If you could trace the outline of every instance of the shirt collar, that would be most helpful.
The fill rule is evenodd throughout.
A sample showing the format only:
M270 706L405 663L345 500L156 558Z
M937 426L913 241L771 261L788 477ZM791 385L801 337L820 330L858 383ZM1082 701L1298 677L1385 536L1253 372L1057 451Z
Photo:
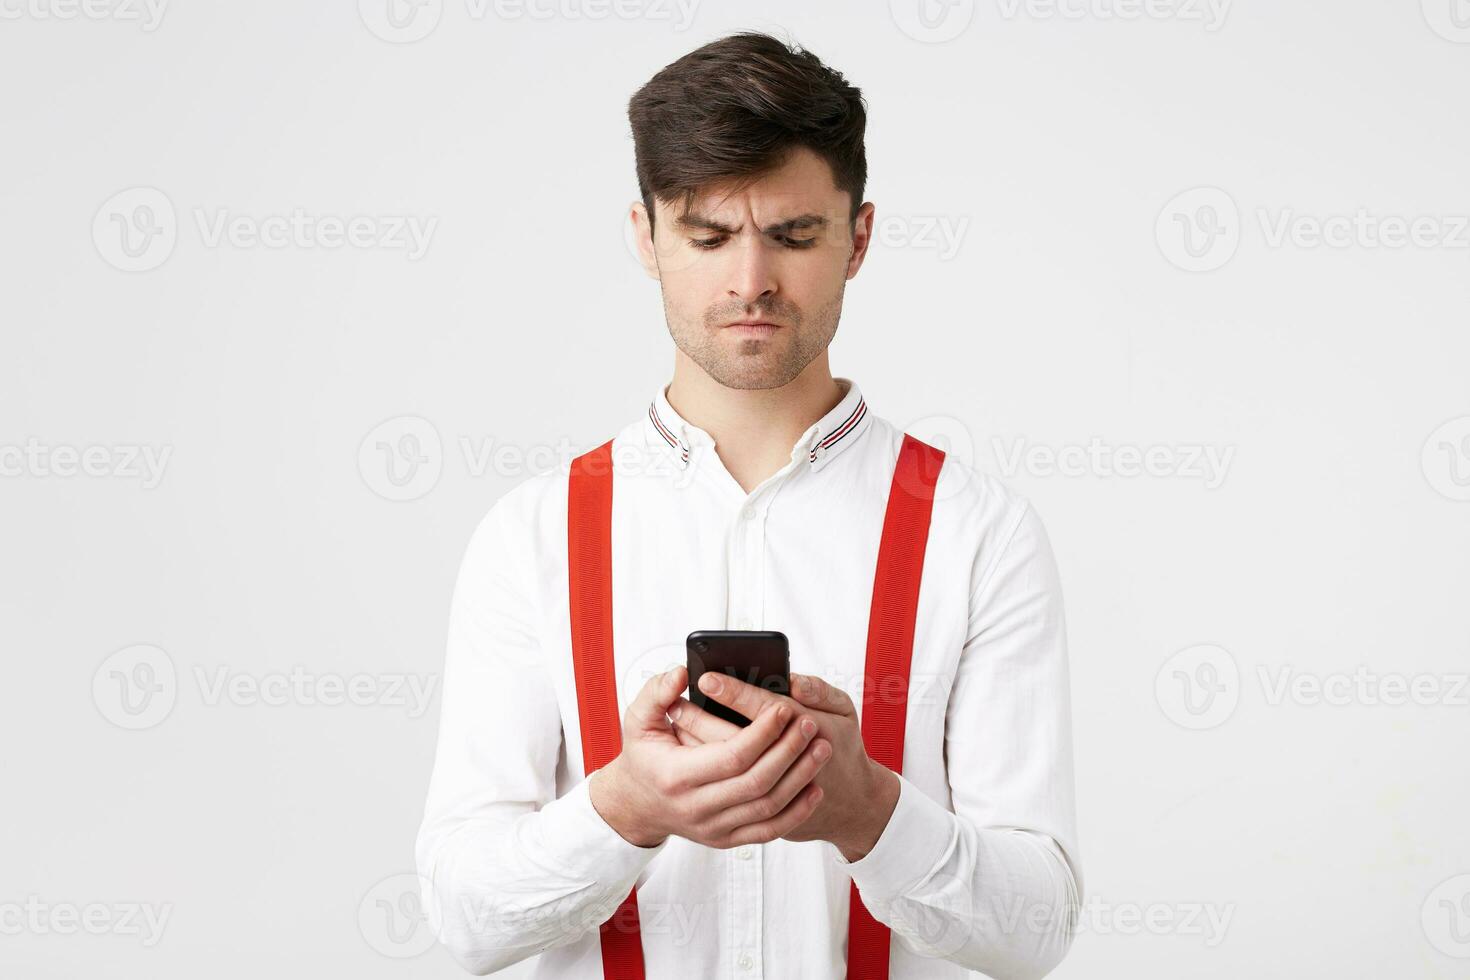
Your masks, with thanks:
M792 460L805 459L813 471L818 470L839 453L856 443L869 424L869 411L860 389L850 378L833 378L845 392L839 403L804 433L792 449ZM646 431L650 444L665 447L681 470L689 467L694 447L713 448L714 440L706 431L688 422L674 411L667 398L668 384L659 387L648 409Z

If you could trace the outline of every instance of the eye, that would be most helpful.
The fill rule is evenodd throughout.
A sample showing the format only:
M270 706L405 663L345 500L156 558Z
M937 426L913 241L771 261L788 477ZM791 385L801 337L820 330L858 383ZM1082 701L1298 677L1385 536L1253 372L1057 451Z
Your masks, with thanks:
M781 239L788 247L795 248L811 248L816 242L816 237L805 239L794 239L787 236Z
M721 237L706 239L691 239L690 244L694 247L707 250L717 248L725 240Z

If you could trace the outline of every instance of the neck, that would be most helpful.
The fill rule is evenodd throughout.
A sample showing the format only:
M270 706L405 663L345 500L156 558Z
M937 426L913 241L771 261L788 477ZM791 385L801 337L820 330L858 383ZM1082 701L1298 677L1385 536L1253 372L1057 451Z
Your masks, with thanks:
M826 350L813 360L796 378L781 387L766 389L732 389L717 382L684 353L676 350L675 372L666 394L670 404L685 420L709 433L716 443L716 451L729 473L747 493L790 461L791 451L799 436L840 402L845 393L831 375Z

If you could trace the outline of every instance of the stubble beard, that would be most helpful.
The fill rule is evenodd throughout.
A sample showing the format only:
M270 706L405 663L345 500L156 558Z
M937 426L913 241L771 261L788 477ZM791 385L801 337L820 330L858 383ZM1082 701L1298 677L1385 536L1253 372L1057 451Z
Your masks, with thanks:
M733 342L719 335L722 328L716 322L726 322L735 317L723 316L713 321L704 316L694 319L678 316L665 299L666 322L676 347L697 364L713 379L727 388L745 390L778 388L791 382L828 347L836 333L846 284L835 299L811 315L777 316L784 324L772 337L743 339ZM759 315L770 315L770 311L763 310Z

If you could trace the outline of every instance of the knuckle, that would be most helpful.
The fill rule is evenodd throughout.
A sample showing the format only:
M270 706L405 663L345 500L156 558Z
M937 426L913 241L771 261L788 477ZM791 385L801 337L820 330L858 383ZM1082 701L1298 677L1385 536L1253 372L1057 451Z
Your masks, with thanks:
M759 797L764 791L761 785L761 781L755 773L751 772L737 777L733 787L737 800L746 801Z
M770 797L761 797L751 803L751 813L755 821L767 821L778 813L779 809Z
M745 770L744 760L738 750L726 744L719 761L720 774L728 778L736 777Z

